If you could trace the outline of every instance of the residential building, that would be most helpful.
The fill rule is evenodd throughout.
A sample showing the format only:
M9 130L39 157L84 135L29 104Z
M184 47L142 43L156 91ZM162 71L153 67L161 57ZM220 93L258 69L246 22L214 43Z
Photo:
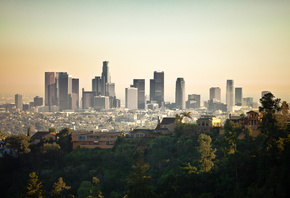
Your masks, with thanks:
M215 127L221 127L222 125L222 120L217 118L214 117L216 116L203 116L196 121L197 127L197 129L199 133L204 132L209 132Z
M78 148L76 147L85 148L96 148L96 147L104 149L108 149L113 148L118 137L119 136L124 136L124 134L120 132L73 132L72 135L73 150L74 149Z
M156 132L162 134L172 134L174 133L174 129L176 125L176 118L174 117L164 117L160 123L160 120L158 116L158 124L156 128L155 129Z

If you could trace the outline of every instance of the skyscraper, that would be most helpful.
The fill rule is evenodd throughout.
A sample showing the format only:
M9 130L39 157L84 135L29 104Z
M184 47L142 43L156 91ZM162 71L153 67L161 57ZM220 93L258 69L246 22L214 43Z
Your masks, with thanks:
M37 107L38 106L42 106L43 104L43 98L38 96L36 96L35 98L34 96L34 101L33 106Z
M235 105L238 106L242 106L243 99L242 88L235 88Z
M200 95L194 94L190 94L189 96L188 94L188 99L186 103L186 108L200 108Z
M102 84L101 77L99 76L95 76L94 80L93 78L92 81L92 91L96 92L96 96L98 96L102 94Z
M56 105L58 105L57 96L56 76L55 72L45 72L45 106L49 106L49 109L51 109L51 106Z
M125 89L125 96L126 108L131 109L131 110L134 109L138 109L138 89L134 87L130 87Z
M69 109L70 100L69 95L72 92L70 88L69 90L69 87L72 88L71 83L72 85L71 78L66 72L60 72L58 73L57 73L58 91L59 109L60 111L64 110Z
M106 87L107 83L111 83L111 79L109 71L108 63L110 62L107 61L103 61L103 66L102 75L101 79L102 91L101 95L105 96L106 94Z
M176 108L181 109L185 109L185 82L183 78L177 78L176 83L176 91L175 98Z
M233 111L234 101L234 81L232 80L227 80L226 93L226 98L227 110L228 112L232 112Z
M221 89L218 87L211 87L210 90L210 100L219 101L220 103L221 99Z
M75 78L73 78L72 81L72 87L71 102L72 100L71 105L71 109L78 109L79 107L79 79Z
M15 97L15 101L16 109L19 109L21 112L23 110L23 106L22 95L16 94Z
M145 79L135 79L134 78L132 87L134 87L138 89L138 109L145 109Z
M150 101L156 101L159 105L160 108L162 104L163 106L164 100L164 72L159 72L155 71L154 74L154 79L151 79L150 82Z

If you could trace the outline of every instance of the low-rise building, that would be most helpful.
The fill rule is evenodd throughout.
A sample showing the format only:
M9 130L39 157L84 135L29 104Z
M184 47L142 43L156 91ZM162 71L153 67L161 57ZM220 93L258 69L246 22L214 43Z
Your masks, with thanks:
M159 133L163 134L172 133L174 132L174 129L176 125L176 118L174 117L165 117L165 119L164 117L160 123L160 121L158 117L158 124L156 128L155 129L156 132Z
M92 132L74 132L72 133L72 137L73 149L76 149L77 147L84 148L95 148L97 147L105 149L113 148L113 146L114 146L118 136L123 136L123 133L119 132L94 132L90 131Z
M213 128L217 127L221 127L222 125L222 120L217 118L214 117L216 116L203 116L196 121L197 125L197 129L199 133L202 132L210 132Z
M37 132L33 135L31 137L31 143L33 144L37 144L43 139L47 138L51 138L52 140L56 140L56 132L46 132L41 131Z

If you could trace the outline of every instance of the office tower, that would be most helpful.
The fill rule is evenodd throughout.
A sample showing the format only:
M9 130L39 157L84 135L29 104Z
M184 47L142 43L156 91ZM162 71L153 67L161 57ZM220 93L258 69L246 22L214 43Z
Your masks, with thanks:
M272 92L268 91L262 91L261 96L262 97L267 94Z
M235 105L238 106L242 106L243 99L242 88L235 88Z
M115 83L106 83L106 96L113 97L115 96Z
M183 78L177 78L176 83L176 91L175 98L176 108L181 109L185 109L185 82Z
M132 87L134 87L138 89L138 109L145 109L145 79L133 79L133 83Z
M120 106L121 103L119 98L118 100L115 96L113 99L113 103L112 107L115 108L120 108L121 104Z
M15 99L16 111L18 108L21 112L23 110L23 106L22 95L17 94L15 95Z
M125 89L125 96L126 108L131 109L138 109L138 89L134 87L130 87Z
M58 105L57 96L56 76L55 72L45 72L45 106L49 106L49 110L53 105Z
M95 76L94 80L93 78L92 81L92 91L96 92L96 96L97 96L101 95L102 91L102 84L101 77L99 76Z
M232 112L233 111L234 101L234 81L232 80L227 80L226 93L226 98L227 110L228 112Z
M73 78L72 81L72 87L71 102L71 109L79 109L79 79L75 78Z
M109 109L110 107L109 97L107 96L95 96L94 99L94 109L98 110L105 109Z
M106 85L107 83L111 83L111 79L109 71L108 63L110 62L107 61L103 61L103 67L101 81L102 91L101 95L105 96L106 94Z
M70 100L72 87L71 76L70 76L65 72L60 72L58 73L57 74L58 91L59 109L60 111L70 109Z
M85 91L83 87L82 92L82 109L86 109L93 108L94 106L94 98L96 93L92 91Z
M34 107L38 106L42 106L43 104L43 98L38 96L37 96L35 97L34 98L34 102L33 106L36 106Z
M188 95L188 100L186 102L186 108L200 108L200 95L194 94L190 94L192 95Z
M211 87L210 90L210 100L221 101L221 89L218 87Z
M251 107L253 107L253 97L248 97L244 98L245 107L246 106Z
M159 105L160 108L162 104L163 106L164 100L164 72L159 72L155 71L154 74L154 79L151 79L150 82L150 101L156 101Z

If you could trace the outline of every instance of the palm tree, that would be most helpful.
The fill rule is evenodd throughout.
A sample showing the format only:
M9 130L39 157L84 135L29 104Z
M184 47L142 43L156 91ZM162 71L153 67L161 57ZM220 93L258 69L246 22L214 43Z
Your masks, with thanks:
M191 112L188 112L184 111L183 113L182 111L180 118L181 116L181 120L182 122L183 118L187 118L192 119Z

